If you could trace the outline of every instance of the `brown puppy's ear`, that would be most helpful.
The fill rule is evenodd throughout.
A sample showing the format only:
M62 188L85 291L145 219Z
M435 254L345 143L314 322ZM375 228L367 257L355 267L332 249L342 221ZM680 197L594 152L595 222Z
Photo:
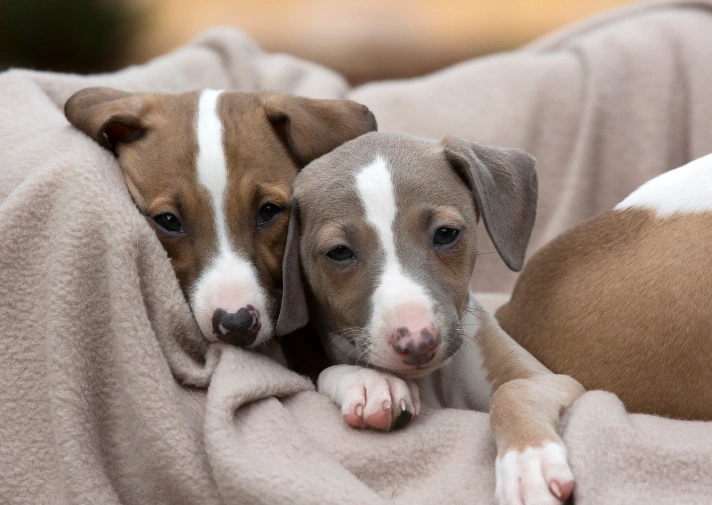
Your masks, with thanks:
M536 159L523 150L493 147L475 143L453 136L446 136L441 141L446 159L471 190L478 210L482 216L487 231L496 249L510 270L519 271L523 266L526 249L533 227L536 215L537 197L537 177L535 169Z
M260 103L281 140L287 147L300 168L317 158L329 152L347 141L377 129L375 117L366 106L347 100L329 100L313 99L274 92L262 92L259 96Z
M299 224L296 203L293 203L290 213L290 219L283 263L283 287L281 304L275 331L277 336L286 335L306 325L308 321L308 310L305 295L299 259Z
M83 131L104 147L116 153L116 144L121 143L128 143L137 140L145 133L145 129L140 120L141 99L136 95L109 88L94 87L81 90L70 97L64 107L65 117L76 127Z

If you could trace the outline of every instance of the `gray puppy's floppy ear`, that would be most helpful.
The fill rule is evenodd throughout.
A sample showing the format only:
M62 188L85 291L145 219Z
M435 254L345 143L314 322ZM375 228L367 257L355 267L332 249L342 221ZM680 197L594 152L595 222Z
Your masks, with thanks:
M116 154L116 147L118 143L130 143L142 137L146 130L140 121L141 101L135 94L125 92L109 88L94 87L80 90L69 98L65 104L64 111L67 118L74 126L83 131L102 146Z
M293 200L291 207L288 233L283 261L283 287L281 304L275 331L278 336L286 335L306 325L308 321L308 312L299 258L299 223L297 205Z
M481 215L488 233L496 249L510 270L520 271L523 265L526 249L535 222L537 201L537 177L535 169L536 159L522 150L516 149L492 147L468 141L458 137L446 136L441 141L446 159L471 189L478 211Z

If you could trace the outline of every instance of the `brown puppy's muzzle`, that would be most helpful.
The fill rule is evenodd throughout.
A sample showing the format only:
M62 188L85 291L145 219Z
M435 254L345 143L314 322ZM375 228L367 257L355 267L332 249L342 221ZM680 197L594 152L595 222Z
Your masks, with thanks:
M441 342L440 332L433 326L432 325L413 331L406 327L401 327L394 331L391 338L391 344L393 349L400 356L403 363L410 366L421 366L430 362L437 352Z
M230 313L222 309L215 310L212 319L212 324L213 330L218 339L222 341L233 345L246 347L254 343L261 328L261 321L259 311L252 305L248 304L246 307L242 307L236 313Z

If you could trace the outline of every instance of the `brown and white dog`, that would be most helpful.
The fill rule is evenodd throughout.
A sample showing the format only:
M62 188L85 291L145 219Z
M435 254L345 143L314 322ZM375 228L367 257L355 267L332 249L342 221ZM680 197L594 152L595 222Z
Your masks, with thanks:
M616 393L630 411L687 419L712 420L712 183L712 154L665 173L647 182L614 208L564 233L541 249L529 260L515 287L511 300L497 312L497 317L505 330L551 370L573 376L589 389L603 389Z
M310 164L297 176L285 265L290 265L285 282L292 286L303 281L313 327L317 330L329 357L337 364L319 375L318 387L340 406L344 419L354 426L387 429L418 414L421 406L489 410L497 444L496 493L499 504L558 503L570 495L574 484L563 443L556 431L561 412L584 392L580 385L570 377L554 375L514 342L468 292L468 286L477 256L476 229L480 216L502 259L511 269L520 269L535 217L537 194L535 160L523 151L485 146L454 137L431 141L394 133L370 133L349 142ZM298 277L297 255L301 258L304 280ZM289 296L297 296L301 290L290 288Z
M129 93L107 88L87 88L76 93L66 102L65 113L70 122L117 156L130 193L140 212L148 219L166 251L197 322L205 338L255 348L276 334L286 334L306 323L306 314L292 311L288 320L280 309L282 294L282 264L288 224L288 209L294 178L303 166L346 141L376 129L375 118L365 106L346 100L316 100L273 92L253 93L207 90L176 94Z

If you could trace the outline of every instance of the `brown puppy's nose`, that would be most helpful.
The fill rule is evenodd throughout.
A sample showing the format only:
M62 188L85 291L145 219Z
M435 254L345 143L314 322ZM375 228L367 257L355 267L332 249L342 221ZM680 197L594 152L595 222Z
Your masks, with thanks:
M241 308L235 313L229 313L222 309L215 310L212 319L213 330L219 340L224 342L238 346L249 346L254 342L261 327L261 323L259 311L251 304Z
M416 332L404 327L399 328L395 330L392 336L392 346L395 351L401 355L403 363L414 366L419 366L430 362L437 352L441 340L438 330L432 326L420 329Z

